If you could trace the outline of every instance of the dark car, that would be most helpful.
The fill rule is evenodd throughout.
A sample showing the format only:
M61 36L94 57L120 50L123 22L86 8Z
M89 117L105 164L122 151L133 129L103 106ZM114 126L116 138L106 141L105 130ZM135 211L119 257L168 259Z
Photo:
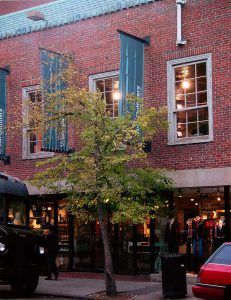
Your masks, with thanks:
M38 284L40 269L44 264L44 256L45 252L44 245L44 240L43 236L30 230L28 226L29 213L28 198L28 192L24 183L14 178L1 173L0 174L0 282L4 284L10 284L14 293L17 295L26 297L33 294Z
M211 256L201 268L197 278L197 284L192 288L194 296L205 299L212 300L221 300L225 299L230 300L231 298L231 243L225 243L220 246L216 252Z

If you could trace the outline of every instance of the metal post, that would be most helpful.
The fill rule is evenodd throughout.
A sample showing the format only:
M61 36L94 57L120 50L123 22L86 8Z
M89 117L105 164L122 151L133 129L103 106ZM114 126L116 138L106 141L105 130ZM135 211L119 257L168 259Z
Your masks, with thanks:
M186 4L186 0L176 0L177 10L177 38L176 45L179 46L184 45L186 44L186 40L182 38L182 6Z
M224 186L224 193L225 211L225 241L228 242L231 240L231 236L230 223L231 220L230 215L230 207L231 209L230 200L230 187L228 186Z

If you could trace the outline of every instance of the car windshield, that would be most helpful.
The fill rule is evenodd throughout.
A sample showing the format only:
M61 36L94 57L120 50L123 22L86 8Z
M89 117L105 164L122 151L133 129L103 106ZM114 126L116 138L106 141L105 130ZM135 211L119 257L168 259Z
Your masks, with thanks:
M0 195L0 224L1 226L4 222L4 206L2 205L4 205L3 200L3 199Z
M11 198L10 199L8 198L6 202L7 208L7 223L10 224L20 226L25 226L26 224L26 205L24 201L22 200Z
M225 245L212 259L212 260L208 262L210 263L221 264L231 265L231 245Z

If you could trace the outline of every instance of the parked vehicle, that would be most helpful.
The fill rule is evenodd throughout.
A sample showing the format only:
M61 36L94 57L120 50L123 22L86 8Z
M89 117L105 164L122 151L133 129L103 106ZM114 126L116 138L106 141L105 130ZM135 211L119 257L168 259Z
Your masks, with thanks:
M28 192L25 184L21 181L10 176L4 174L0 172L0 282L4 284L10 284L13 291L16 295L26 297L33 294L38 284L40 268L44 265L45 252L44 243L44 239L42 235L36 233L29 229L29 213Z
M197 278L197 284L191 288L195 297L211 300L217 300L221 299L230 300L231 298L231 243L225 243L220 246L216 252L209 258L201 268Z

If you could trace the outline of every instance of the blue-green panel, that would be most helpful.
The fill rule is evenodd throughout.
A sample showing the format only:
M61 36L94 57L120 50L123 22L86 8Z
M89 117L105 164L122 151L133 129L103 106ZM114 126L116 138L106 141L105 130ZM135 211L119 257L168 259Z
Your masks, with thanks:
M136 97L143 98L144 68L144 44L143 42L122 33L120 33L121 48L120 49L120 84L121 100L119 104L119 111L120 115L124 115L125 111L129 109L126 99L128 94L132 94L138 96ZM136 103L133 117L135 118L139 109L138 105Z

